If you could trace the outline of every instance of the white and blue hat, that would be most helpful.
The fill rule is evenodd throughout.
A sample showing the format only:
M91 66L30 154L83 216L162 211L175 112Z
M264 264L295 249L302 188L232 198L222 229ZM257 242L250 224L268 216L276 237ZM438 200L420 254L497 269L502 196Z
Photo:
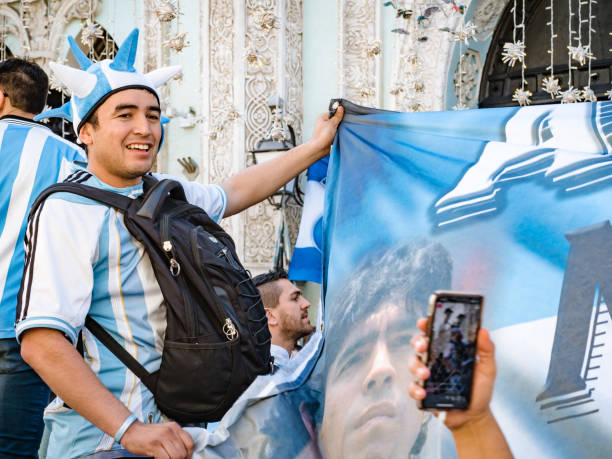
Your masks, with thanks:
M72 36L68 37L71 50L81 68L80 70L72 67L57 63L50 63L50 68L63 85L67 87L72 94L71 100L62 106L42 113L35 117L36 121L54 117L62 118L72 122L77 136L83 124L108 97L117 92L128 89L146 89L155 95L159 102L159 95L156 89L161 86L176 75L182 70L181 66L171 66L158 69L145 74L138 72L134 67L139 31L134 29L119 48L114 60L107 59L94 63L82 51ZM167 122L168 118L162 117L162 123Z

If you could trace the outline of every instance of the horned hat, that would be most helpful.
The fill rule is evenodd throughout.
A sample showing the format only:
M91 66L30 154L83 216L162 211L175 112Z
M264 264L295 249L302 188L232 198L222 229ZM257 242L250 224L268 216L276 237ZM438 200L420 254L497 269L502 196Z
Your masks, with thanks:
M49 64L53 73L72 94L71 100L62 106L42 113L35 117L36 121L54 117L62 118L72 122L77 136L83 124L104 101L113 94L119 91L129 89L146 89L153 93L159 101L159 95L157 89L181 71L181 66L173 66L161 68L145 74L138 72L134 67L139 31L135 28L120 46L114 59L106 59L95 63L88 58L80 48L72 36L68 37L71 50L81 69L76 68L53 62Z

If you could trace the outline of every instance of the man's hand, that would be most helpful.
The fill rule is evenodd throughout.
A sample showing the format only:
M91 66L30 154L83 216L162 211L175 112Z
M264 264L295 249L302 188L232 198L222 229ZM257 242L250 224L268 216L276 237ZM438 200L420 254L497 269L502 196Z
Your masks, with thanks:
M343 116L344 111L342 107L338 107L335 115L330 119L328 113L324 113L317 118L313 136L310 140L271 160L249 167L228 179L222 184L227 196L227 206L224 216L229 217L267 198L304 170L329 153L337 128Z
M177 424L173 422L154 424L145 424L139 421L135 421L126 431L121 441L121 445L131 453L136 454L151 456L157 459L180 459L191 458L193 453L194 443L191 436Z
M22 356L43 379L55 393L77 412L110 436L114 436L122 423L131 413L100 381L73 346L57 329L33 328L24 332L21 339L21 348ZM136 421L127 429L122 438L121 444L131 453L148 455L158 458L190 458L193 452L193 442L191 436L175 423L146 424Z
M445 423L451 430L462 426L469 421L476 421L490 415L489 405L492 397L496 372L496 365L494 356L495 348L487 329L480 329L477 341L477 360L475 364L472 394L470 404L467 410L451 410L447 412ZM418 379L424 380L430 377L430 371L416 355L412 355L409 362L410 370ZM418 354L427 351L427 340L425 335L418 335L412 338L412 346ZM411 396L417 400L425 399L426 391L414 381L409 390ZM425 331L427 319L421 319L416 323L420 330Z
M329 113L321 113L316 119L313 134L309 142L310 142L319 153L319 158L329 154L330 148L332 144L338 127L344 115L344 108L339 105L333 117L329 118Z
M513 458L512 453L501 430L490 409L489 405L491 401L496 373L496 365L494 357L495 348L487 329L481 329L478 335L477 350L477 362L475 363L471 401L467 410L451 410L447 412L445 424L452 432L459 458L464 459ZM430 371L415 354L409 358L409 367L414 376L422 381L430 377ZM427 341L425 335L418 335L412 338L412 346L418 354L427 351ZM410 395L417 400L425 399L426 391L414 381L409 388ZM428 319L419 319L417 325L420 330L425 331Z

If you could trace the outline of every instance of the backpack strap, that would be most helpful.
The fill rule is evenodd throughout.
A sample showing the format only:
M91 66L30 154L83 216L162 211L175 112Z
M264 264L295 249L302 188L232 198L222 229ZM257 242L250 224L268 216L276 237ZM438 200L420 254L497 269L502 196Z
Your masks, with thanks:
M142 203L136 215L154 220L155 220L164 203L167 199L171 198L187 202L183 187L177 180L166 179L158 181L146 192L142 199Z
M38 196L31 209L30 214L30 218L34 215L38 207L52 194L60 192L67 192L85 197L117 209L126 213L130 205L135 201L133 199L111 191L105 190L75 182L61 182L53 185L47 188ZM86 328L120 360L125 365L139 378L148 389L154 392L155 381L151 374L118 343L102 326L89 316L87 316L85 322Z
M153 176L152 172L148 172L142 176L143 184L143 190L145 193L156 184L156 183L160 181L154 176Z
M42 191L33 204L28 218L32 218L38 208L47 197L54 193L65 192L79 195L99 202L115 208L124 212L126 212L130 205L135 200L126 196L107 190L105 190L75 182L65 182L52 185Z
M130 370L134 373L147 388L153 393L155 393L155 382L152 374L147 371L143 366L96 321L88 315L85 321L86 328L109 350Z

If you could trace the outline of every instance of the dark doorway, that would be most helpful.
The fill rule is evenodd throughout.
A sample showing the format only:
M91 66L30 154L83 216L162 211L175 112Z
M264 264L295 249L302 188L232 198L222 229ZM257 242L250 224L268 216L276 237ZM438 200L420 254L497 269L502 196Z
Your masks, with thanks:
M511 99L515 89L521 86L521 71L519 62L513 68L503 63L501 57L504 43L513 41L513 18L512 9L514 2L510 0L500 20L492 40L484 67L479 96L479 108L518 105ZM525 0L526 18L525 40L526 44L526 67L525 73L526 87L533 93L532 104L559 103L559 99L554 99L542 89L542 80L550 75L550 53L550 29L548 25L551 13L546 9L550 4L550 0ZM594 31L591 36L591 49L595 58L591 62L591 87L600 101L606 99L605 92L611 89L612 53L612 7L608 0L592 2L593 26ZM567 0L554 0L554 31L557 36L554 40L554 73L563 90L567 89L568 77L568 28L569 8ZM572 83L573 88L583 89L588 83L588 65L581 65L573 60ZM572 0L573 22L573 30L578 30L578 0ZM582 23L582 44L588 44L588 23ZM582 4L582 19L588 19L588 3ZM521 17L521 1L517 1L517 19ZM516 38L520 40L521 34L518 30ZM574 40L573 47L578 43Z

